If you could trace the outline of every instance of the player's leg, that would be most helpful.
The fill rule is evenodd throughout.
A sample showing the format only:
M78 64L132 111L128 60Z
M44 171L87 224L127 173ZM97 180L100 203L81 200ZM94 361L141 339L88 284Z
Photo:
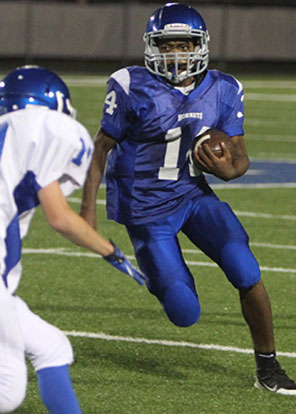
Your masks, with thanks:
M65 414L69 413L74 414L81 414L82 412L75 394L69 372L69 365L63 365L54 367L44 368L37 371L39 389L42 401L47 408L50 414Z
M296 395L296 385L281 368L275 357L274 339L271 307L268 295L260 278L260 271L259 266L249 247L247 234L228 205L218 200L215 196L204 198L197 202L193 214L182 229L193 242L198 246L222 268L228 279L239 291L243 315L249 327L254 345L257 373L256 387L262 387L281 394Z
M158 298L169 318L175 325L184 327L194 324L198 319L200 315L200 306L194 283L193 278L182 256L179 244L175 234L177 230L165 219L153 223L137 226L129 227L128 231L135 250L135 254L140 268L148 276L149 280L147 285L150 292ZM177 225L179 218L175 215L174 225Z
M13 413L22 402L25 396L27 381L27 373L25 359L25 352L24 343L21 330L18 319L14 298L8 293L1 279L0 284L0 371L0 414Z
M40 395L42 400L50 414L81 414L81 410L74 391L69 373L69 366L73 361L73 353L71 345L69 341L62 331L45 321L37 315L33 313L21 298L16 297L17 309L25 343L26 354L32 363L34 368L37 373Z
M243 315L250 329L250 330L254 345L254 349L266 353L274 352L274 340L271 308L269 298L261 279L260 281L248 289L243 289L239 291L242 310Z
M228 204L221 201L214 195L210 195L192 200L192 205L191 214L186 221L182 229L192 242L221 267L230 282L238 289L247 289L252 286L260 280L260 270L257 261L251 251L248 244L249 240L246 232Z
M200 199L196 204L193 214L182 228L185 234L190 238L193 243L199 247L220 266L233 286L239 290L242 304L243 314L250 328L255 348L265 352L272 351L274 347L272 321L271 309L268 296L260 279L260 271L259 266L249 247L247 234L237 218L228 205L220 201L214 195Z

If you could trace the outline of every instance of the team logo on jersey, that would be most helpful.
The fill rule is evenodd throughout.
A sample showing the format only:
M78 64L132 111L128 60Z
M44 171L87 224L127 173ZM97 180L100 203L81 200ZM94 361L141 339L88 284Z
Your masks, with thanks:
M191 113L179 114L178 117L178 122L179 122L185 119L189 118L193 118L202 120L203 118L203 112L193 112Z

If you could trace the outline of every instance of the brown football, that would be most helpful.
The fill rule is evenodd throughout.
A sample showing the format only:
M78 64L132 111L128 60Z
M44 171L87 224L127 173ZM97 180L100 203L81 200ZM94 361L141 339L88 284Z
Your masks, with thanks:
M217 130L209 130L199 136L194 140L193 147L193 160L195 159L194 154L198 149L199 146L204 144L204 142L208 144L210 148L218 158L222 158L223 152L221 146L221 142L224 142L228 150L233 154L234 150L234 145L231 139L228 135L221 131Z

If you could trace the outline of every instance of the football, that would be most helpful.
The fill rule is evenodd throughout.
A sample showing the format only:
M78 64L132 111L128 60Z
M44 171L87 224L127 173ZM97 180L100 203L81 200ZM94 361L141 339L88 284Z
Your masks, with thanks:
M231 152L233 151L233 147L234 147L233 143L228 135L221 131L219 131L215 129L209 129L209 130L202 134L197 137L196 138L193 143L193 151L197 151L200 145L207 143L216 156L216 157L221 158L223 154L223 152L221 146L221 142L224 142L227 149Z
M193 160L194 158L194 153L198 150L199 146L204 144L204 142L208 144L212 152L219 158L221 158L223 153L220 143L224 142L227 149L232 153L234 152L234 145L231 139L228 135L221 131L217 130L209 130L204 133L195 139L193 145Z

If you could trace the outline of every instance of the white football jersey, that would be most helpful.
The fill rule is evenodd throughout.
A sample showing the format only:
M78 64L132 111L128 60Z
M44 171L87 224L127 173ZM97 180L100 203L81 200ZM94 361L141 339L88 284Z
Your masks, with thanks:
M8 113L0 117L0 272L11 293L15 290L19 282L20 276L20 254L21 244L20 240L27 233L33 213L33 209L39 204L38 191L49 184L58 180L65 196L69 195L74 190L83 186L93 150L93 142L88 132L81 124L65 114L45 108L36 107ZM15 271L10 272L15 267Z

